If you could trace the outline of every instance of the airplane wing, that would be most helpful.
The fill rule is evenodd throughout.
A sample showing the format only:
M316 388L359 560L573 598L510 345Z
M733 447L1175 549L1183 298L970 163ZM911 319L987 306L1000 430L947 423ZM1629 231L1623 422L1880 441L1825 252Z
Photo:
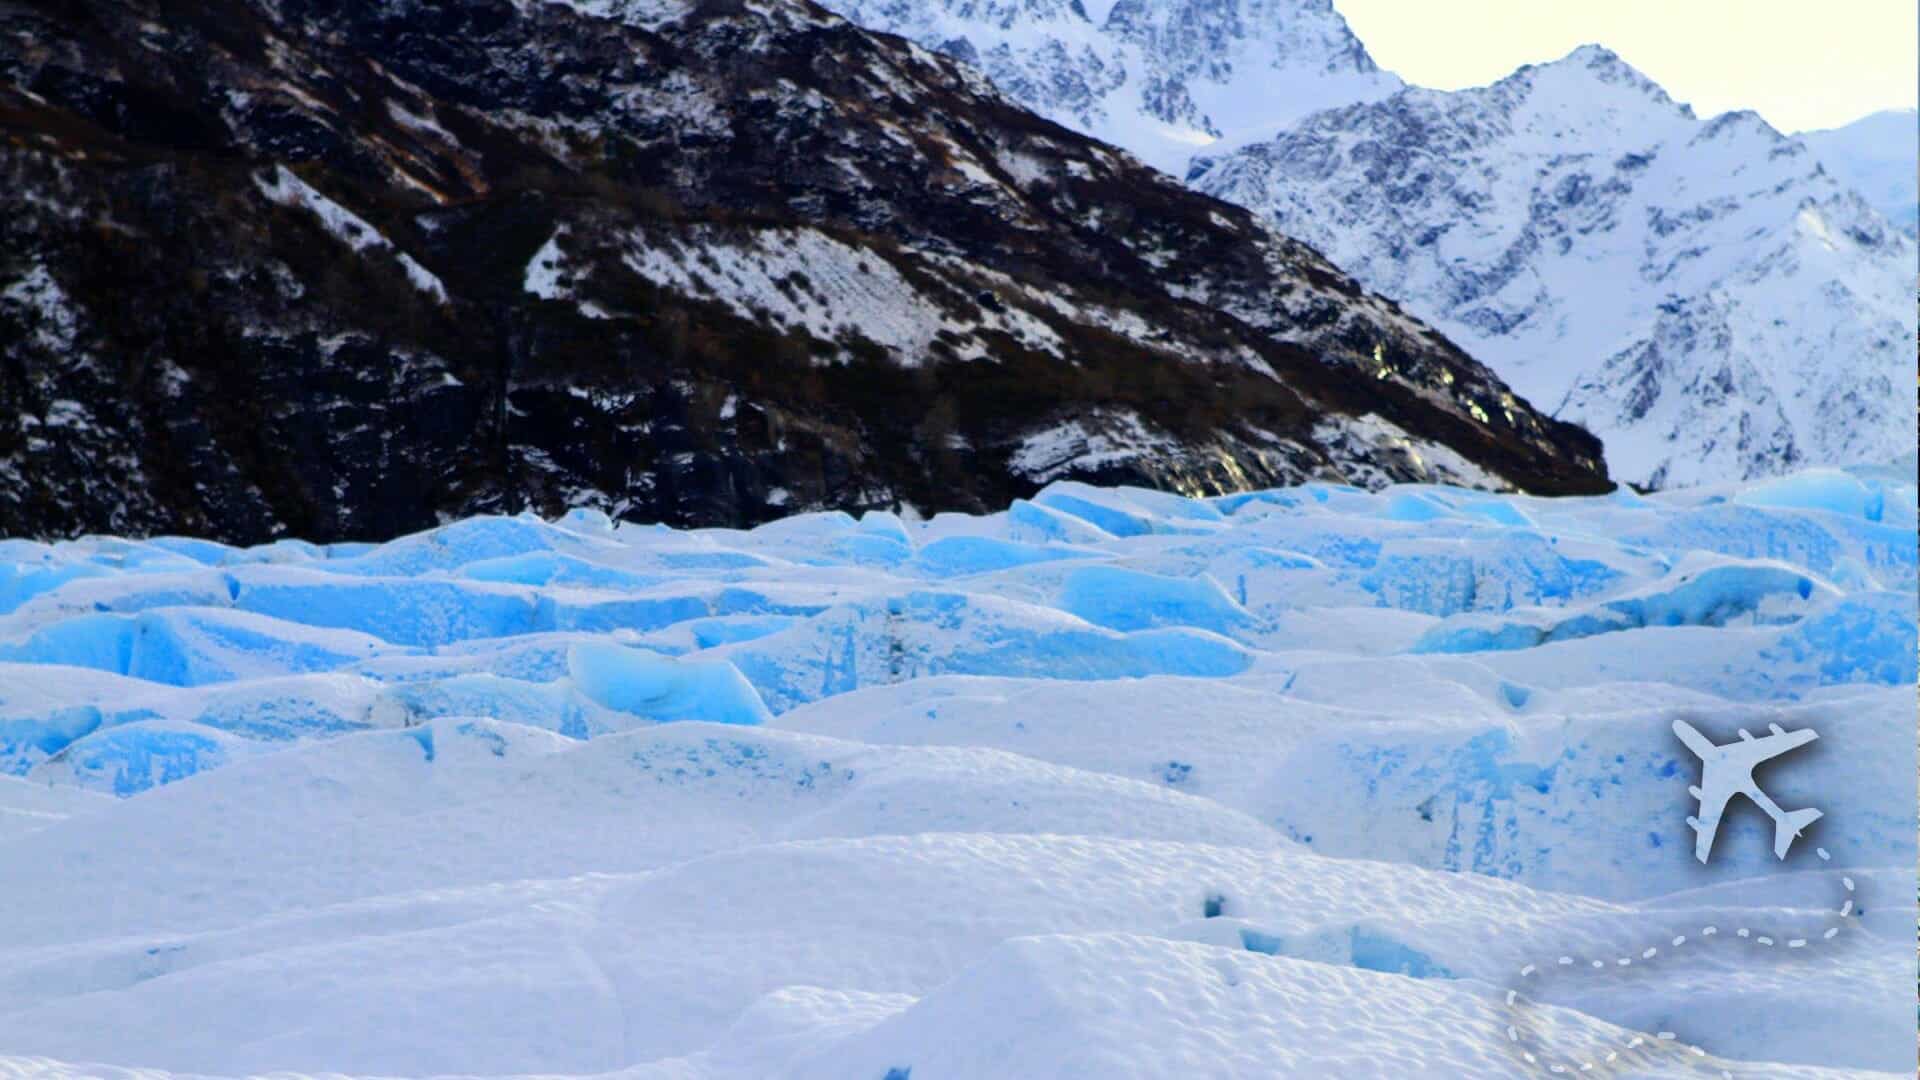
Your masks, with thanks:
M1743 730L1741 740L1719 748L1730 764L1750 770L1757 765L1817 739L1817 732L1809 728L1786 733L1778 724L1771 726L1772 734L1755 739Z
M1690 724L1683 720L1675 720L1672 725L1672 729L1693 754L1704 762L1711 759L1719 748L1715 745Z
M1728 786L1717 790L1709 800L1700 787L1689 787L1689 793L1700 802L1698 815L1686 819L1688 824L1696 833L1696 859L1703 864L1707 863L1719 825L1727 804L1736 791Z

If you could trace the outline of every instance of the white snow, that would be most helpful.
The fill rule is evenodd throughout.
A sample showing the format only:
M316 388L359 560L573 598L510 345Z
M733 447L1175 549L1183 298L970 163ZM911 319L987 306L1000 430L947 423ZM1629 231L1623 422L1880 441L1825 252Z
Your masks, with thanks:
M1859 468L1654 495L1549 500L1422 484L1377 491L1325 483L1211 499L1058 482L998 514L804 513L754 529L668 530L593 513L468 519L380 545L234 547L184 538L0 541L0 1041L0 1076L587 1075L681 1079L1540 1075L1520 1054L1575 1056L1643 1036L1621 1075L1892 1076L1914 1069L1911 992L1915 885L1916 487L1909 470ZM1817 728L1819 752L1784 760L1765 782L1780 804L1826 812L1785 865L1759 812L1730 814L1709 868L1694 863L1685 817L1697 766L1669 732L1678 715L1724 742L1738 728ZM1505 1004L1522 966L1566 955L1583 964Z
M43 264L33 263L27 273L0 290L0 304L21 308L33 327L32 341L38 348L65 354L75 348L78 319L70 299Z
M616 20L645 30L656 30L687 15L695 6L687 0L552 0L587 16ZM515 0L516 5L524 9L532 6L537 0Z
M71 786L40 785L15 776L0 776L0 841L27 834L67 820L75 816L110 806L113 802L104 795L91 793Z
M1826 130L1802 132L1797 135L1836 179L1858 191L1884 217L1907 232L1909 236L1920 235L1920 113L1909 109L1877 112L1845 126Z
M255 175L255 185L268 199L279 204L304 208L316 216L326 231L357 253L369 250L393 251L409 280L418 289L444 305L449 297L440 280L366 221L308 184L284 165L276 165L270 179Z
M458 145L458 140L431 116L415 113L405 108L395 100L389 99L387 105L389 113L404 126L417 131L434 135L448 144Z
M1071 420L1025 436L1009 458L1009 468L1015 473L1044 484L1072 468L1094 469L1142 458L1150 459L1178 448L1179 442L1170 435L1152 430L1133 412L1121 411L1083 420Z
M576 300L566 254L559 243L571 231L562 224L529 260L524 276L523 290L542 299L570 301ZM610 314L591 301L577 301L575 307L581 314L589 318L602 319L611 318Z
M562 255L558 243L566 230L558 229L535 254L530 260L526 269L523 286L525 291L545 299L561 299L568 295L560 286Z
M271 200L282 205L303 207L316 215L327 231L357 252L371 248L388 246L385 238L366 221L313 188L284 166L275 166L271 180L256 176L257 187Z
M1401 87L1400 79L1378 68L1331 5L1307 0L1184 0L1155 4L1045 0L933 0L836 0L828 6L855 23L959 56L982 71L1000 92L1057 122L1131 151L1141 160L1178 177L1195 150L1258 138L1317 109L1384 97Z
M987 354L975 335L1001 330L1037 351L1063 356L1065 345L1046 323L1013 305L979 306L974 317L965 317L924 296L884 255L854 247L811 227L725 231L698 226L681 237L635 232L625 261L639 276L697 297L721 301L743 318L767 321L782 329L803 331L821 340L842 340L850 329L884 347L907 364L924 363L935 340L956 339L959 358L973 359Z

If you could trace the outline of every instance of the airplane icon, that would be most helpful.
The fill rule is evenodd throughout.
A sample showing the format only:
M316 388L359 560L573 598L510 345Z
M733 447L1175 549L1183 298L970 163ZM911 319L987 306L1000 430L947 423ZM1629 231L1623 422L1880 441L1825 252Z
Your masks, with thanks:
M1763 792L1751 776L1755 766L1819 738L1811 728L1786 733L1778 724L1769 724L1771 735L1757 739L1744 729L1739 730L1740 740L1717 746L1686 722L1680 719L1673 722L1674 733L1703 763L1701 786L1688 788L1691 795L1699 801L1700 815L1686 820L1696 833L1696 859L1706 864L1726 805L1735 794L1745 794L1775 822L1775 856L1783 861L1792 843L1806 827L1823 816L1821 810L1809 808L1791 812L1784 811Z

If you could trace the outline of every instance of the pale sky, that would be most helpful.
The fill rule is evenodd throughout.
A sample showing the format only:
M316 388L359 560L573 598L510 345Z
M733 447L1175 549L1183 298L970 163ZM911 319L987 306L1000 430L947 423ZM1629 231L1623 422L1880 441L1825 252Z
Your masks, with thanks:
M1920 81L1920 5L1913 0L1335 0L1335 4L1380 65L1414 84L1443 90L1482 85L1507 75L1522 64L1558 58L1590 41L1609 47L1703 117L1738 108L1754 109L1783 132L1838 126L1880 109L1915 107Z

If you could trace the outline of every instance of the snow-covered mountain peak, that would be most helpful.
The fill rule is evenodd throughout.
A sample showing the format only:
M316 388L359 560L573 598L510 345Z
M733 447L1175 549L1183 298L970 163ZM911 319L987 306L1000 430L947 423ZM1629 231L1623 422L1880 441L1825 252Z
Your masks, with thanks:
M1451 92L1410 87L1380 69L1328 0L837 0L853 21L904 35L980 67L1010 98L1067 125L1121 146L1213 194L1269 214L1380 293L1400 299L1499 369L1521 395L1606 434L1625 479L1658 484L1751 477L1806 463L1883 458L1910 437L1911 407L1901 374L1913 336L1911 246L1850 191L1849 173L1821 165L1802 143L1748 110L1702 118L1626 59L1600 43L1529 65L1489 85ZM1820 159L1851 163L1913 116L1824 135ZM1879 164L1874 205L1892 209L1904 228L1917 216L1899 211L1901 190L1911 189L1914 168Z
M1805 464L1891 459L1912 437L1913 246L1862 199L1823 168L1806 147L1746 110L1701 120L1609 50L1585 46L1561 60L1525 68L1490 86L1452 92L1417 89L1309 117L1274 140L1196 162L1189 181L1212 194L1262 210L1384 295L1395 296L1496 368L1529 401L1602 435L1615 475L1641 484L1668 485L1758 476Z
M1612 138L1670 133L1696 120L1690 107L1676 102L1660 87L1612 51L1597 45L1584 45L1559 60L1524 67L1486 88L1434 93L1444 100L1457 100L1465 110L1486 110L1507 117L1514 130L1572 145L1591 143L1597 136Z
M1152 53L1165 61L1193 70L1225 76L1238 64L1250 62L1256 67L1318 68L1329 74L1351 73L1369 75L1382 71L1328 0L1117 0L1100 24L1110 31L1154 47Z
M1106 30L1140 47L1156 80L1185 87L1210 134L1233 138L1284 122L1283 117L1368 96L1375 88L1399 86L1399 80L1381 70L1328 0L1119 0L1105 23Z
M1270 133L1317 110L1387 96L1405 84L1380 68L1327 0L835 0L829 6L863 26L903 36L979 67L1010 97L1062 124L1124 147L1164 171L1181 175L1191 154L1208 144L1235 145Z
M1611 49L1597 43L1589 43L1577 47L1562 59L1533 67L1537 71L1579 71L1602 83L1622 87L1660 103L1672 105L1691 117L1691 107L1673 102L1665 90Z

